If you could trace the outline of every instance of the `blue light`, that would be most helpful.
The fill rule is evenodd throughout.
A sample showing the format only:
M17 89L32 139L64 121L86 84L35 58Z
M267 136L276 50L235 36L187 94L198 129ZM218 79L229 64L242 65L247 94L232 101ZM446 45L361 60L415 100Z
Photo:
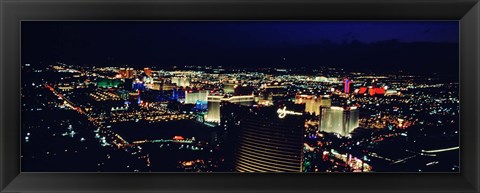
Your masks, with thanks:
M207 108L208 101L207 103L207 101L203 101L197 100L196 103L195 108L199 110L206 110Z

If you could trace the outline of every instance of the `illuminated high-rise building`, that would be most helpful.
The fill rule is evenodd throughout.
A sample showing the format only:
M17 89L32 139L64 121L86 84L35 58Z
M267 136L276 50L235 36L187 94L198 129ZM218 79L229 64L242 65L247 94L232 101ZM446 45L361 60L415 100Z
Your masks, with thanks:
M320 115L320 107L330 107L331 105L331 99L327 97L323 96L321 97L313 95L296 95L295 98L295 104L305 104L305 112L316 115Z
M329 95L323 95L321 96L320 107L331 107L332 105L332 101Z
M310 100L314 98L316 96L312 95L301 95L297 94L295 97L295 104L305 104L307 100Z
M305 112L307 112L315 115L319 115L320 113L320 104L321 106L320 100L316 99L309 99L311 100L307 100L305 104Z
M125 68L120 68L119 71L119 75L123 78L127 78L127 72Z
M153 90L162 91L173 91L176 87L176 85L169 83L157 82L155 81L151 84L150 85L149 89Z
M227 104L221 108L226 111L226 117L221 120L226 126L232 140L235 144L232 164L234 171L241 172L301 172L304 128L304 117L301 111L304 107L298 108L299 112L291 108L279 108L275 106L265 107L252 107L240 106L232 104Z
M208 107L208 111L206 117L206 121L209 122L220 122L221 115L220 112L221 102L226 102L240 105L245 106L250 106L254 104L255 99L254 95L234 96L229 97L225 95L226 96L222 96L208 95L207 97Z
M205 119L207 122L211 122L220 123L220 117L221 119L220 110L220 105L224 96L207 96L207 114Z
M181 87L185 87L190 86L190 79L186 77L180 76L174 76L176 77L172 77L171 80L172 83L176 84L176 86Z
M135 74L134 73L134 69L132 68L127 68L126 71L126 78L134 78Z
M196 101L201 101L205 102L207 101L208 91L206 90L199 90L201 91L193 90L187 90L189 91L185 91L185 104L195 104L198 102Z
M319 128L320 131L331 133L336 133L342 136L346 136L350 134L353 130L359 126L359 109L356 107L349 107L345 108L336 106L321 108Z
M344 92L346 93L350 93L352 91L353 87L352 85L353 81L348 79L344 79L343 83L344 85Z

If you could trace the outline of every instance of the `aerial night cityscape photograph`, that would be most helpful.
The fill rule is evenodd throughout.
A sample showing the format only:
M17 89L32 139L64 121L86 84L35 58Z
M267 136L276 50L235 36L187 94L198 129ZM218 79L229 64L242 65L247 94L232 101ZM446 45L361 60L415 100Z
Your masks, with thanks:
M21 172L275 172L311 173L352 172L427 173L431 172L460 173L459 28L459 21L21 21Z

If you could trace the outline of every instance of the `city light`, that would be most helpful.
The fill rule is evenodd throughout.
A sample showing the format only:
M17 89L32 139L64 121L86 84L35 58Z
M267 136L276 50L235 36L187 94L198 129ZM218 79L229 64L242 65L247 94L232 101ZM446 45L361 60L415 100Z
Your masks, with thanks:
M165 25L161 22L139 23L135 28L153 30L141 35L142 41L123 41L122 46L118 46L118 37L135 35L130 22L116 24L104 29L85 21L73 25L86 26L74 29L62 23L46 28L36 25L38 30L21 32L30 39L37 38L42 44L22 40L22 47L28 48L22 55L21 108L22 172L320 172L460 172L460 166L460 105L457 55L458 37L449 37L458 32L458 26L453 20L438 26L436 22L424 21L429 25L411 25L405 21L401 25L410 26L412 31L398 27L382 27L383 22L364 25L359 21L355 33L343 22L333 25L318 21L297 25L264 21L258 23L210 22L203 27L194 26L193 22ZM438 33L445 38L434 41L422 32L432 25L452 33ZM40 37L35 31L52 31ZM77 36L84 33L97 35Z

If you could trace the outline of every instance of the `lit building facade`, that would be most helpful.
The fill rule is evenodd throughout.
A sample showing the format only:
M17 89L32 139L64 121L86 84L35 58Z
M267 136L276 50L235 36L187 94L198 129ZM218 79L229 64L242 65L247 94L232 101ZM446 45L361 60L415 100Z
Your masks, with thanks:
M343 83L344 85L344 91L345 93L349 93L353 90L353 86L352 85L353 81L348 79L344 79Z
M331 99L327 97L320 97L313 95L296 95L295 100L295 104L305 104L305 112L316 115L320 115L320 107L330 107L331 105Z
M125 78L127 77L127 73L125 68L121 68L120 67L119 72L120 77Z
M304 126L305 119L302 113L293 109L287 108L285 115L281 115L285 109L280 109L275 106L255 108L230 104L234 107L230 107L227 113L227 117L222 120L227 126L231 136L235 142L233 165L234 171L241 172L300 172L302 163ZM298 110L304 109L302 105Z
M215 122L219 123L221 118L220 111L221 103L223 102L227 102L244 106L250 106L254 104L255 99L254 95L236 96L229 97L223 96L208 95L207 98L208 106L207 104L208 110L205 121L210 122Z
M172 77L171 80L172 83L176 84L176 86L181 87L185 87L190 86L190 79L186 77L184 77L174 76L176 77Z
M135 76L135 72L133 68L128 68L127 70L127 74L128 78L133 78Z
M157 81L158 82L154 82L150 84L149 85L149 89L159 91L171 91L175 89L176 87L176 85L175 84L159 82Z
M319 128L320 131L331 133L336 133L342 136L346 136L350 134L353 130L359 126L359 109L356 107L352 107L342 108L344 107L331 106L333 107L321 108Z
M221 101L213 100L208 99L210 100L207 103L207 115L205 115L205 121L210 122L214 122L219 123L220 121L221 116L220 115L220 105Z
M119 74L121 78L133 78L134 76L134 69L132 68L120 68L119 70Z
M208 92L207 90L193 91L189 90L191 91L185 91L185 104L196 104L198 100L199 101L203 101L206 102L207 100Z

